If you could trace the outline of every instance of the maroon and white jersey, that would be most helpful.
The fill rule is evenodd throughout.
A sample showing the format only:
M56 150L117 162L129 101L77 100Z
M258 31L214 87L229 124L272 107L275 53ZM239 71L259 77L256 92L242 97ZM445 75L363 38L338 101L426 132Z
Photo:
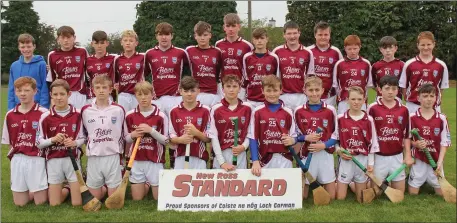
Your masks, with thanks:
M38 143L40 139L49 139L55 136L59 133L65 134L65 138L71 138L74 140L84 139L83 130L80 111L69 104L70 110L68 114L62 117L55 110L55 105L48 111L42 114L40 119L39 126L39 138L37 141ZM53 144L45 149L46 159L59 158L67 157L67 147L65 147L63 143L56 143L58 144ZM72 149L73 155L77 157L76 149Z
M242 88L246 88L247 99L253 101L264 101L264 96L262 92L262 84L261 82L262 78L268 75L273 74L279 77L279 59L277 55L268 51L263 57L259 58L254 51L252 51L245 54L243 58L243 77L244 80Z
M432 61L428 63L424 63L419 56L414 57L406 62L403 68L399 82L399 86L407 89L406 100L419 105L418 98L418 91L421 86L425 84L432 84L436 89L436 93L437 99L435 105L438 106L441 104L441 94L440 89L445 89L449 88L449 76L447 67L445 63L437 58L433 57Z
M245 40L241 37L233 42L229 42L226 38L220 40L216 42L215 46L221 50L222 56L222 63L220 79L222 79L225 75L232 74L237 75L242 81L243 73L243 58L245 54L253 50L254 46L249 42Z
M88 156L106 156L123 153L124 149L124 142L127 131L124 127L125 117L125 112L122 106L119 105L111 101L109 106L99 110L96 105L96 99L92 103L85 106L81 109L81 113L84 130L87 139L86 154Z
M286 93L304 93L304 82L307 74L314 74L314 66L313 53L308 49L301 44L298 49L294 51L290 50L286 44L276 47L272 52L276 54L279 58L279 70L281 77L283 92Z
M285 107L282 101L280 100L281 106L277 111L273 112L269 110L267 102L260 106L256 107L252 113L251 122L249 127L248 138L257 140L259 144L259 159L261 166L266 165L271 159L274 153L279 153L288 159L292 161L292 157L282 142L281 138L283 133L292 137L296 136L295 126L293 114L289 108Z
M234 122L231 121L231 119L237 117L238 119L238 145L241 145L245 140L247 136L251 117L252 109L251 105L246 102L242 102L239 98L237 107L233 110L229 109L229 103L223 98L220 103L215 104L211 109L211 125L209 133L211 138L218 138L220 144L221 150L230 149L234 144Z
M336 62L343 58L343 56L338 48L334 46L331 46L327 49L323 51L318 47L314 44L307 47L313 53L314 59L314 73L322 80L323 84L324 92L322 95L321 99L325 99L337 95L333 87L333 72Z
M189 59L190 68L192 75L199 83L200 91L204 93L217 94L217 84L219 76L222 63L221 50L211 45L209 49L202 49L197 46L190 46L186 48Z
M131 57L127 57L123 54L115 58L114 64L115 70L115 83L119 83L119 93L125 93L134 94L134 88L137 83L145 80L145 65L144 54L142 53L135 52Z
M146 117L140 112L139 105L138 107L126 113L126 127L129 133L133 132L140 124L144 123L150 126L158 132L163 135L168 136L168 119L164 113L155 105L153 103L153 110L151 114ZM135 160L142 161L151 161L157 163L165 163L165 146L161 144L154 138L149 134L145 134L141 139L135 158ZM132 152L135 145L133 142L129 151Z
M358 154L367 155L370 153L374 153L379 152L379 146L377 141L376 132L374 124L373 118L366 113L366 112L362 110L363 114L363 118L357 121L352 118L349 114L349 110L344 113L339 115L338 116L338 131L339 145L343 148L347 150L353 155L360 155Z
M7 157L11 160L14 154L20 153L25 155L32 156L44 157L43 151L37 148L36 143L36 137L39 133L39 121L42 114L47 111L47 109L37 104L34 104L31 110L24 114L19 111L20 103L14 108L6 113L3 127L2 140L2 144L10 145L10 149L8 153Z
M434 115L428 121L423 117L421 113L420 107L415 113L410 113L410 130L417 129L420 136L426 141L428 149L434 161L437 162L438 160L441 147L451 147L451 137L447 119L445 115L436 111ZM424 152L419 149L412 147L412 156L426 163L430 163L429 162ZM411 134L408 136L414 140L419 140Z
M47 75L46 82L52 82L57 79L62 79L67 81L70 86L70 91L77 91L84 95L86 95L85 73L86 61L89 55L85 48L74 47L69 51L63 51L59 49L52 51L48 54L48 63L50 67Z
M337 114L334 107L323 102L322 101L322 106L319 110L315 111L311 110L308 103L296 108L294 112L295 121L297 132L301 135L308 135L312 133L316 133L318 126L325 131L320 133L321 137L321 142L325 143L327 141L333 136L336 141L338 138ZM312 143L305 141L301 148L300 153L300 157L303 158L307 157L309 152L307 147ZM331 154L335 151L335 147L333 146L330 148L326 148L326 151Z
M203 105L199 102L197 102L197 106L193 109L189 111L184 107L182 101L179 105L174 107L170 112L168 117L170 122L169 126L170 138L179 137L183 135L185 130L184 127L187 123L191 123L201 132L209 137L210 121L210 110L207 106ZM190 145L190 156L196 157L208 161L209 155L206 149L206 143L201 141L194 137L193 141ZM185 156L185 151L186 145L180 143L174 153L174 157Z
M372 69L371 71L372 77L372 81L373 85L375 88L379 86L380 80L383 77L387 75L394 76L400 79L400 75L403 69L404 63L404 62L398 59L394 59L393 61L387 62L383 60L378 61L372 65ZM401 90L399 89L398 95L397 96L398 98L402 98ZM381 96L381 93L376 90L377 94L377 96Z
M377 154L385 156L397 155L403 152L403 139L408 139L409 129L409 114L408 109L397 100L395 100L396 105L392 108L389 108L383 104L381 98L379 98L367 108L367 113L374 119L374 123L376 130L378 143L379 145L379 151Z
M95 97L95 95L93 91L93 87L91 81L92 81L94 77L99 76L106 75L111 78L111 79L114 83L115 79L114 70L114 61L116 57L116 55L114 55L106 53L103 57L99 58L98 58L94 55L92 55L87 58L86 65L86 77L89 81L89 88L87 98L90 99L94 97Z
M153 85L156 97L159 98L164 95L177 96L179 95L179 85L181 78L184 66L188 66L189 62L187 53L184 49L173 46L166 50L167 51L162 51L157 45L155 47L146 51L145 56L146 70L145 74L147 75L152 74L152 85Z
M354 86L358 86L362 88L365 92L366 96L368 95L367 90L368 87L373 87L372 80L371 69L371 65L369 61L359 56L359 58L355 60L350 59L345 57L337 62L333 74L333 86L336 88L338 96L337 97L337 103L346 100L348 97L348 88Z

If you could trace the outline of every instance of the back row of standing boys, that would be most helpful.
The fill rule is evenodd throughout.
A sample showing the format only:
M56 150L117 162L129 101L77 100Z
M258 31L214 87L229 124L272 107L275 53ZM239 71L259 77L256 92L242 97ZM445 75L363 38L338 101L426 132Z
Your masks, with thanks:
M210 46L211 26L204 22L196 23L194 30L198 45L188 47L184 50L171 45L174 30L169 23L159 23L156 28L157 46L143 54L135 51L139 39L133 30L123 31L121 43L125 51L119 56L106 54L107 36L103 31L94 32L92 40L96 55L88 56L85 49L74 47L75 34L72 28L67 26L59 27L57 35L61 48L48 54L49 70L46 80L53 83L48 87L37 73L17 73L19 67L38 61L42 71L42 61L33 56L34 39L26 34L19 37L19 48L23 56L11 66L9 101L10 110L5 117L2 144L10 144L11 174L11 186L15 204L21 206L33 199L37 205L49 200L51 205L59 205L71 191L72 205L81 205L78 183L66 152L67 148L79 148L86 143L87 167L87 184L91 193L99 199L113 193L121 182L121 154L130 155L134 139L142 137L130 178L133 200L142 200L152 186L153 197L157 199L159 170L164 168L166 143L170 145L175 170L184 168L185 144L191 144L190 169L205 169L211 153L215 156L213 167L229 171L238 168L247 168L246 150L250 148L253 174L259 176L262 168L292 168L292 157L284 147L303 143L295 148L305 163L309 151L315 154L309 170L333 197L345 199L348 183L355 182L357 198L366 187L367 177L340 150L345 148L379 178L384 179L404 162L411 166L413 156L417 159L410 172L409 192L416 195L425 180L441 194L437 178L421 149L429 149L441 172L446 150L450 145L450 135L445 116L440 113L441 89L448 88L448 72L445 64L431 54L436 41L430 32L420 32L417 42L420 54L406 63L394 58L397 44L393 37L381 38L380 49L385 58L371 66L369 61L359 56L361 40L353 34L344 39L345 58L330 42L330 26L324 22L319 22L314 29L316 44L307 48L299 43L300 30L295 22L287 22L284 27L285 44L269 52L266 47L268 39L265 29L256 29L253 33L253 45L239 37L240 21L236 14L227 14L224 18L225 38ZM366 109L367 87L376 87L379 98ZM404 192L406 175L403 173L393 180L392 186ZM239 146L234 146L233 116L239 119ZM411 140L410 129L418 129L424 140ZM334 171L333 154L336 150L340 158L338 173ZM53 104L49 111L38 104L47 104L48 88ZM118 93L118 104L112 101L113 84ZM191 77L181 77L185 66L190 67ZM238 156L237 166L231 165L232 155ZM146 75L152 75L152 85L144 80ZM212 152L208 153L205 145L211 141ZM69 190L61 187L66 179L69 183ZM303 196L307 197L309 187L305 186ZM401 102L402 94L407 101L405 107ZM316 134L318 126L325 131ZM73 149L74 154L80 154L79 149Z

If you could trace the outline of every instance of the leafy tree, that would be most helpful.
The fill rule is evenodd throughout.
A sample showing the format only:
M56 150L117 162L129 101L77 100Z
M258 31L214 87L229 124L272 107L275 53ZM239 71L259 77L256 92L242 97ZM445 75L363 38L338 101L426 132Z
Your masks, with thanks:
M2 4L2 11L1 15L2 25L2 37L1 35L2 53L1 68L4 72L9 70L10 65L20 56L20 52L18 51L17 40L18 36L23 33L28 33L32 35L36 41L39 34L40 27L39 22L39 18L38 14L34 10L32 1L27 2L17 1L10 1L8 6Z
M174 37L172 41L175 46L182 47L186 47L190 45L196 44L193 35L193 29L195 24L199 21L205 21L212 25L212 31L213 37L211 42L214 44L217 40L224 37L223 26L223 18L226 13L236 13L236 1L144 1L136 5L137 13L137 18L134 25L134 29L140 38L138 50L143 52L155 46L157 42L155 38L155 26L161 22L168 22L173 26L174 32Z
M51 25L47 25L46 23L40 23L39 26L39 31L38 36L35 37L37 42L36 45L36 53L43 56L47 61L47 55L53 50L59 47L58 46L56 39L56 29L55 27Z
M423 31L430 31L434 33L437 43L434 53L437 57L445 61L450 71L457 70L457 53L455 50L457 47L457 26L456 22L457 10L457 2L431 2L419 1L415 2L395 1L363 2L348 1L346 2L314 2L288 1L288 6L289 12L286 17L286 20L292 20L296 22L300 25L302 34L300 40L305 46L314 43L314 36L313 29L315 24L321 20L329 22L332 28L332 44L342 49L344 39L347 35L354 34L358 35L362 41L361 55L369 60L373 63L382 57L378 49L378 42L384 36L389 35L393 36L397 39L399 46L397 57L405 61L406 60L413 57L418 53L416 43L417 35ZM457 71L453 71L454 78Z
M273 50L276 47L284 43L283 32L283 28L281 27L270 27L268 23L268 19L269 18L265 17L264 18L252 20L251 24L252 26L252 30L256 29L257 28L264 28L266 29L268 34L269 40L267 47L269 50ZM248 23L247 19L243 20L242 21L242 27L240 32L240 36L241 36L250 42L251 38L248 33Z

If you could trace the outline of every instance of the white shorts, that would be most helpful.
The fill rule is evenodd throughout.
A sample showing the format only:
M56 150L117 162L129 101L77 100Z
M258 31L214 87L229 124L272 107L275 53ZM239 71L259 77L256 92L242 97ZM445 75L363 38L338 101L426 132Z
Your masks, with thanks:
M122 106L124 108L125 112L127 112L136 108L138 104L137 100L135 96L135 95L128 93L123 92L118 94L118 104Z
M206 161L197 157L190 156L189 163L189 169L207 169L207 165ZM180 156L175 158L175 165L174 169L184 169L185 160L185 156Z
M199 93L197 97L197 100L201 102L200 103L209 107L211 107L215 104L220 102L221 100L220 95L216 94L204 93Z
M349 106L346 100L344 101L342 101L338 103L337 113L338 115L340 114L344 114L349 108ZM360 109L366 111L367 107L365 102Z
M374 174L376 178L383 181L397 169L400 168L403 162L403 153L398 154L390 156L384 156L375 154ZM403 170L399 175L392 180L393 181L400 181L405 179L406 177L405 171Z
M437 176L435 174L433 169L430 164L428 164L418 159L416 159L410 170L408 182L409 186L416 188L419 188L426 182L431 186L434 188L440 188L440 187ZM444 176L444 170L445 169L441 168L441 175Z
M420 107L421 106L414 103L406 101L408 102L406 102L406 106L408 109L409 113L415 113ZM441 112L440 106L436 106L438 107L435 107L435 110L439 112Z
M68 103L74 106L75 108L80 109L84 106L85 106L87 102L86 100L87 96L82 94L79 92L75 91L71 91L71 94L69 98Z
M151 161L134 161L133 164L130 175L129 180L132 183L142 183L149 182L151 186L158 186L159 184L159 173L161 169L165 169L163 163L155 163Z
M321 100L323 101L328 105L332 105L330 106L336 107L336 96L334 96L324 99Z
M338 180L339 182L347 184L351 183L353 181L356 183L365 183L368 179L364 172L351 160L347 160L340 158L339 157L339 161ZM360 155L355 156L355 157L360 163L366 167L367 167L368 161L368 156Z
M264 166L261 168L292 168L292 161L289 160L279 153L274 153L270 161Z
M245 88L241 88L239 93L238 94L238 98L243 101L246 101L246 90ZM218 87L216 88L218 88L217 93L220 97L221 99L224 98L223 88L222 87L222 83L218 83Z
M15 192L24 192L28 191L31 192L35 192L47 189L48 187L45 162L45 158L41 157L29 156L22 154L14 154L11 160L11 190Z
M284 103L285 106L289 108L293 111L296 107L304 105L307 101L305 94L301 93L285 93L281 95L280 98Z
M49 159L46 164L47 171L48 177L48 183L51 184L59 184L63 183L66 178L70 183L73 182L77 182L77 178L71 161L70 157L65 157L63 158L57 158ZM79 161L75 162L77 163L79 170L81 170L80 162Z
M247 165L246 152L241 152L237 157L237 169L246 169L247 167ZM226 163L228 163L232 164L232 162L233 154L231 149L226 149L222 151L222 154L224 158ZM214 157L213 168L214 169L222 169L220 166L219 162L216 157L215 159Z
M322 150L316 153L315 154L314 152L309 166L308 172L321 184L327 184L335 181L336 178L334 168L334 159L332 154L330 154L324 150ZM307 159L307 157L303 159L302 160L303 164L305 164ZM308 180L306 179L304 183L309 184Z
M154 100L151 102L160 108L159 109L165 113L168 116L171 109L178 105L182 102L182 97L180 96L174 96L164 95L159 98L160 99Z
M86 185L90 188L96 189L102 187L105 183L108 188L114 188L118 187L121 183L122 178L121 173L121 168L119 154L113 154L115 155L103 156L88 156L87 163L87 180Z
M252 105L252 108L256 108L257 107L266 104L263 102L253 101L247 100L248 103Z

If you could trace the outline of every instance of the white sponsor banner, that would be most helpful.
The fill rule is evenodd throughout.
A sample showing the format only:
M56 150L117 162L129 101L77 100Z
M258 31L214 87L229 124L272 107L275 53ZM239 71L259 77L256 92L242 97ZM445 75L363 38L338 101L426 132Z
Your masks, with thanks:
M228 172L221 170L214 169L202 170L161 170L159 191L158 210L197 211L264 210L277 210L298 209L302 209L302 174L300 168L288 168L286 169L262 169L261 176L259 177L253 175L250 169L244 169Z

